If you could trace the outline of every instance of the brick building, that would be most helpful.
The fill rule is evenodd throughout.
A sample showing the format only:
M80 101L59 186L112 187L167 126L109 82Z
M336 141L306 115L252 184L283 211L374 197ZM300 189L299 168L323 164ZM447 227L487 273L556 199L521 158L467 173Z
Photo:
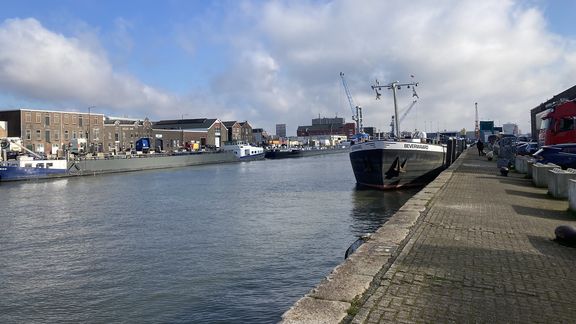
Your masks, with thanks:
M200 118L196 119L164 120L152 123L152 127L155 133L166 135L173 134L173 131L177 131L180 135L179 140L176 140L176 145L181 147L183 142L187 147L192 141L192 144L197 144L202 148L208 148L219 149L224 142L228 141L228 130L224 123L218 119Z
M7 125L7 137L18 137L22 139L22 145L28 149L41 154L61 154L63 148L67 147L72 139L79 138L85 138L94 145L100 142L103 129L104 115L96 113L68 112L44 110L26 109L18 109L12 110L0 111L0 121L5 121Z

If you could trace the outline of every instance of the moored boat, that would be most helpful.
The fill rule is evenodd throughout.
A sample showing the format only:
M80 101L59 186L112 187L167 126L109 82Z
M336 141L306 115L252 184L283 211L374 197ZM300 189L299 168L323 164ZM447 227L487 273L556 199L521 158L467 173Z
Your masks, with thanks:
M408 141L401 141L400 137L396 93L396 89L403 87L414 88L419 83L400 83L396 81L384 86L377 84L371 87L376 91L377 99L382 95L377 91L385 88L393 90L394 98L395 140L390 141L380 140L361 141L352 145L350 151L350 159L357 185L386 190L425 185L432 180L446 167L446 147L440 144L427 143L425 138ZM412 94L417 97L415 90Z
M16 160L6 161L0 162L0 181L9 181L30 180L51 178L60 177L64 177L68 175L68 164L66 160L60 160L46 159L36 160L31 157L21 156Z
M265 156L264 149L261 147L251 145L251 144L240 141L229 142L224 144L223 149L224 151L233 152L236 157L241 161L258 160L264 159Z
M398 142L379 140L375 141L369 141L352 145L350 155L350 159L355 176L358 185L380 189L396 189L406 187L422 186L434 179L444 168L445 162L445 147L439 145L409 142Z

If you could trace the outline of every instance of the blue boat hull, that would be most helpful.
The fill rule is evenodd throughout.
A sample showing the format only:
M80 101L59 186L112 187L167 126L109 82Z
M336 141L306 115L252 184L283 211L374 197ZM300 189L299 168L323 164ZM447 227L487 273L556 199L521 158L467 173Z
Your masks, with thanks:
M26 168L14 166L0 166L0 181L10 181L31 180L52 178L59 177L63 177L68 175L67 171L62 169L38 168Z

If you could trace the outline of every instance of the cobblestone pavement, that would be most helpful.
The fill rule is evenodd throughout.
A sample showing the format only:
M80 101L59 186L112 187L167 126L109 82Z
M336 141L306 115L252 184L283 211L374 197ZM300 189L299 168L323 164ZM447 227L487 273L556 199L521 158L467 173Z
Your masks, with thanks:
M557 323L576 323L576 248L562 246L553 241L555 228L562 224L576 225L576 217L567 211L568 201L550 199L545 189L535 187L522 174L510 173L508 177L500 176L495 162L475 155L471 149L461 156L448 181L432 198L404 247L390 267L376 277L370 295L359 308L355 316L345 320L354 323L472 322Z

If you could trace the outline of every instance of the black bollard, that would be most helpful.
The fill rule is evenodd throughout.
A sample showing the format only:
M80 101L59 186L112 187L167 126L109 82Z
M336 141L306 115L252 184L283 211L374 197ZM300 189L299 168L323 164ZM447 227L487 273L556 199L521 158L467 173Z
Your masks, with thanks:
M555 241L563 245L571 246L576 247L576 229L574 229L574 227L566 225L560 225L562 226L558 226L555 230Z

